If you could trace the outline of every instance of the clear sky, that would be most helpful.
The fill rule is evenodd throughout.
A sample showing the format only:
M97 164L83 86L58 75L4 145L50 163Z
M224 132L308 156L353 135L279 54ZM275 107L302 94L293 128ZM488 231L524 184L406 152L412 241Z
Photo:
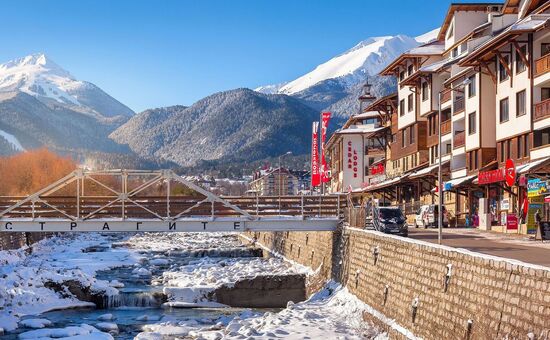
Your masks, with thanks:
M0 8L0 62L43 51L58 64L69 71L78 79L91 81L134 110L141 111L148 108L178 104L187 105L214 92L240 87L254 88L258 86L292 80L370 36L404 34L415 36L440 26L451 0L401 0L387 1L351 0L347 1L253 0L197 0L193 1L97 0L35 0L31 1L3 1Z

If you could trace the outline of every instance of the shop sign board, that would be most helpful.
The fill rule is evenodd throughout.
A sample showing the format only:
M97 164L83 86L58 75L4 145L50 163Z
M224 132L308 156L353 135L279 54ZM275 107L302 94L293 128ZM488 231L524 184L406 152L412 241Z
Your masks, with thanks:
M505 165L505 169L499 169L487 171L483 171L479 172L478 177L478 184L488 184L505 181L508 186L512 186L515 184L516 176L516 171L514 162L510 159L507 159Z
M514 214L507 214L506 220L506 224L507 230L517 230L518 228L518 219L516 215Z
M540 179L536 178L537 179L532 179L528 180L527 188L528 196L529 197L535 197L540 196L546 193L547 193L548 188L547 187L547 182L545 181L541 181Z
M344 149L344 162L345 162L343 174L343 183L344 187L352 186L354 189L363 187L363 157L361 152L362 150L362 137L359 135L347 135L343 137Z
M371 166L369 169L370 173L370 175L379 175L384 173L385 169L384 165L383 163L379 163L379 164Z
M506 198L501 200L501 204L500 206L501 210L509 210L510 206L510 202L509 199Z
M530 197L529 199L529 203L527 217L527 232L530 234L534 234L537 230L537 226L535 218L536 211L539 210L542 212L544 202L544 198L541 196L536 196L534 197Z

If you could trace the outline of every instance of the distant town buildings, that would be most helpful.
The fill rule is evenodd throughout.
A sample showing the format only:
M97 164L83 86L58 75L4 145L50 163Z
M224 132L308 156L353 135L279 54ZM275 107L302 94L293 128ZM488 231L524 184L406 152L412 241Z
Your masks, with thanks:
M445 16L437 38L433 41L407 51L391 62L379 74L397 78L397 92L383 98L372 100L331 137L327 144L330 156L331 175L330 192L351 192L358 197L374 197L393 205L401 205L407 214L413 215L422 204L436 203L439 195L443 193L445 206L452 216L453 223L509 232L533 233L535 229L534 212L539 209L549 219L550 203L545 203L545 197L534 192L544 192L550 167L550 2L541 0L508 0L504 3L471 3L451 4ZM437 179L440 157L443 170L443 183L438 185ZM538 190L530 190L536 184Z
M248 186L248 194L251 195L268 196L291 195L295 195L303 193L309 189L310 176L309 171L298 171L290 170L283 167L279 168L273 168L254 171L253 177Z

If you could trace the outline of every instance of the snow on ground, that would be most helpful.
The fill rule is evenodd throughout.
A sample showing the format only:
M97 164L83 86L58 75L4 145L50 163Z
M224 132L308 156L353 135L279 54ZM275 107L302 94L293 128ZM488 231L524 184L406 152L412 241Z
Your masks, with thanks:
M83 324L79 326L72 326L64 328L52 328L33 330L19 334L19 339L44 339L42 340L60 338L75 340L81 340L88 339L101 340L106 339L110 340L114 338L110 334L101 332L96 328L87 324Z
M22 145L19 141L14 135L10 134L7 132L0 129L0 137L4 138L7 142L11 144L17 151L25 151L25 150Z
M125 250L114 250L110 252L82 252L89 247L108 246L108 240L103 236L93 233L85 234L74 234L69 237L53 237L40 242L27 249L0 251L0 326L8 331L16 329L21 316L28 315L36 315L48 311L58 309L89 306L94 304L80 301L69 294L60 294L43 286L47 282L59 283L69 280L78 280L83 287L91 287L91 292L99 292L103 291L109 294L116 294L117 290L105 281L94 279L95 271L126 265L134 264L137 260L131 253Z
M304 339L387 339L387 335L372 325L364 321L362 316L364 311L369 310L370 307L359 300L346 289L332 281L322 290L305 302L294 304L290 303L287 308L277 313L269 312L261 314L249 311L245 311L233 318L221 317L210 324L203 324L200 320L166 321L155 324L144 326L144 331L135 338L140 340L151 339L161 339L165 336L188 336L198 339Z
M153 251L188 251L208 249L222 249L241 248L243 247L238 238L237 234L233 233L143 233L132 236L125 244L135 249Z

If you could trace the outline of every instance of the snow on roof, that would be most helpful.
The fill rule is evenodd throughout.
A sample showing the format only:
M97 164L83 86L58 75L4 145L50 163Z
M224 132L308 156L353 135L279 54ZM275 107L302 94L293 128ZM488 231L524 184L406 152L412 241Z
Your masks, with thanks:
M355 115L350 118L355 119L364 119L368 118L379 117L380 116L379 112L375 111L369 111L359 114Z
M437 39L439 33L440 27L423 34L416 37L415 36L415 40L421 43L428 43L433 41Z
M371 133L379 131L385 129L385 127L377 127L375 128L373 124L367 124L365 125L353 125L345 129L338 130L336 133L339 134L346 134L365 133Z
M448 60L450 59L446 59L427 65L424 66L419 69L420 72L430 72L428 73L436 72L440 71L443 68L449 66L453 64L457 61L456 59Z
M542 27L550 18L550 14L533 14L517 22L510 27L510 31L536 30Z
M406 52L405 53L405 54L416 55L438 55L442 54L445 50L445 47L444 42L436 41L431 43L430 43L419 46L411 49Z

